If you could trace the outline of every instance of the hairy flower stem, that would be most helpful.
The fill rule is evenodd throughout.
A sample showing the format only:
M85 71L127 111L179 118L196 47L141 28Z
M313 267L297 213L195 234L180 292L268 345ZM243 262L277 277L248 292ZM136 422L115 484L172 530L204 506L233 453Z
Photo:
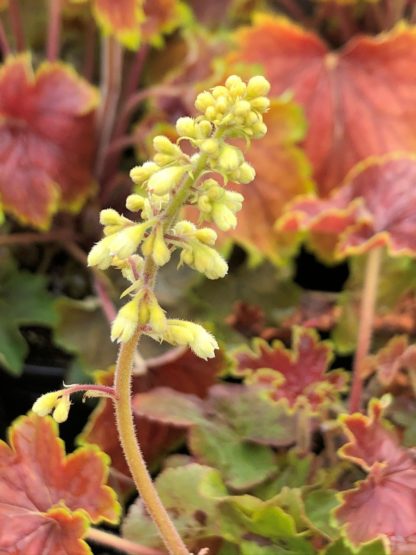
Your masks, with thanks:
M139 326L131 340L121 344L115 373L114 384L116 395L115 407L117 426L120 441L127 462L138 491L148 511L159 530L161 536L168 550L171 555L189 555L189 552L178 533L159 497L146 466L141 449L136 436L131 401L131 389L132 373L134 357L142 332ZM171 225L187 198L193 185L199 178L205 168L207 156L202 155L194 169L183 182L162 215L165 227ZM143 274L147 287L153 289L158 269L151 256L146 256Z
M354 359L353 370L353 379L349 404L349 409L350 413L359 411L361 407L363 386L362 371L362 365L363 361L368 354L370 347L372 335L379 277L383 253L383 247L377 247L369 252L365 269L365 275L360 308L357 347Z

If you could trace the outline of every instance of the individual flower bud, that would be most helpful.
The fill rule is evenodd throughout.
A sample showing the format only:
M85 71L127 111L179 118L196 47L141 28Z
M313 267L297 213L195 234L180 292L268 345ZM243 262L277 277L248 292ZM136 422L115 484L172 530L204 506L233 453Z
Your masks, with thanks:
M61 390L58 391L50 392L43 395L38 398L35 402L32 407L33 412L42 417L43 417L51 413L55 406L58 400L62 394Z
M190 117L182 117L177 120L176 125L176 130L179 136L184 137L195 138L196 132L196 127L195 120Z
M214 222L221 231L227 231L236 227L237 223L237 219L234 213L226 206L223 204L219 203L215 204L212 210L211 217Z
M171 253L169 249L166 244L164 237L163 226L159 225L156 230L153 245L152 253L152 257L154 261L158 266L162 266L166 264L171 258Z
M212 121L216 119L218 115L216 108L212 106L210 106L206 109L205 113L205 117L209 120Z
M172 188L176 187L183 176L187 170L187 167L183 166L172 166L170 167L164 168L158 171L151 176L148 182L148 189L153 193L161 196L171 191Z
M197 130L197 138L209 138L212 133L212 129L213 131L212 125L209 121L203 120L199 122L198 122L196 130Z
M192 322L173 319L168 321L167 329L163 336L164 339L170 343L176 345L188 345L195 354L201 358L206 359L215 357L215 350L218 349L218 345L214 337L201 326Z
M133 335L138 325L139 319L139 297L135 297L121 308L112 324L111 333L111 337L112 341L123 342L127 342Z
M221 96L228 96L229 92L227 88L225 86L219 85L212 89L212 96L216 99L217 99Z
M250 103L251 102L249 102L245 100L239 100L235 105L234 109L234 113L239 116L245 116L250 113L252 107Z
M150 304L149 309L149 319L148 321L153 331L159 335L163 333L166 329L167 325L167 319L165 313L165 311L161 308L156 299L154 299L154 302Z
M205 112L206 108L210 106L213 106L215 102L214 98L208 91L204 91L198 95L195 101L195 107L198 111L203 112Z
M257 111L261 113L262 113L268 110L270 106L270 102L269 98L265 97L257 97L259 98L254 98L250 103L252 108Z
M230 172L236 170L244 160L243 156L241 152L238 148L225 144L221 150L218 160L218 163L221 169L227 172Z
M269 93L271 87L269 82L264 77L260 76L256 76L251 78L248 82L247 87L247 96L252 98L256 97L265 96Z
M247 126L251 126L260 121L261 116L259 116L256 112L252 111L251 111L246 115L245 120L245 125Z
M100 223L105 226L118 226L123 224L129 221L117 212L116 210L110 208L101 210L100 215Z
M143 294L140 298L138 306L138 321L141 325L145 325L148 324L150 316L150 303L148 297L144 295Z
M145 222L143 223L134 225L124 229L113 235L105 239L109 241L109 250L112 255L122 259L127 258L136 251L143 238L145 232L150 222Z
M180 265L183 263L188 264L186 265L192 266L194 261L194 255L191 248L188 247L183 249L180 256Z
M157 162L158 166L163 167L169 165L177 160L177 158L179 157L161 153L156 153L153 158L156 164Z
M71 404L70 399L68 395L63 395L58 401L52 415L54 419L57 423L62 423L67 420Z
M197 204L198 207L201 212L207 213L211 212L212 208L209 196L207 195L202 195L198 197Z
M228 271L228 266L225 260L221 257L217 251L203 244L200 243L193 245L193 254L194 258L193 263L193 267L198 271L204 274L209 279L216 279L224 277Z
M191 222L186 220L182 220L178 222L177 222L173 228L174 234L179 235L192 235L194 234L196 230L196 225Z
M136 212L141 211L144 207L146 199L142 196L138 194L132 194L127 197L126 202L126 208L132 212Z
M124 278L133 283L137 281L137 276L141 274L144 264L144 259L140 256L135 254L126 259L121 259L114 257L112 261L112 265L120 270Z
M243 96L245 94L246 90L246 86L245 84L239 76L233 75L229 77L228 77L225 83L225 84L231 95L235 98L239 96Z
M219 149L219 143L217 139L212 138L208 138L201 143L200 148L201 152L203 152L210 155L213 155L217 153Z
M249 163L245 162L240 165L237 171L238 177L238 182L242 184L247 184L254 180L256 174L254 169Z
M267 132L267 127L263 122L259 122L255 124L254 124L252 128L254 138L262 138Z
M166 136L162 135L154 136L153 143L154 149L158 152L168 155L173 156L178 156L182 154L181 149L175 144L170 141Z
M95 266L103 270L107 269L111 264L113 255L109 247L109 242L112 238L112 236L103 239L98 242L93 246L88 255L87 262L88 266L92 267Z
M133 168L130 172L130 177L136 185L141 185L155 172L160 169L158 165L151 161L147 161L141 166L137 166Z
M141 247L142 252L144 256L149 256L152 254L154 243L155 238L155 234L154 233L150 233L149 235L144 241Z
M199 357L205 360L215 357L215 352L219 347L217 342L213 335L208 332L201 326L197 324L194 324L194 339L190 346L193 352Z
M221 95L217 98L215 106L215 109L223 113L225 113L230 107L230 102L228 96Z
M237 212L241 210L244 199L243 195L235 191L225 191L224 193L224 197L225 203L233 212Z
M202 229L198 229L195 233L195 238L199 240L200 242L211 246L215 244L217 238L217 234L213 229L209 228L200 228Z

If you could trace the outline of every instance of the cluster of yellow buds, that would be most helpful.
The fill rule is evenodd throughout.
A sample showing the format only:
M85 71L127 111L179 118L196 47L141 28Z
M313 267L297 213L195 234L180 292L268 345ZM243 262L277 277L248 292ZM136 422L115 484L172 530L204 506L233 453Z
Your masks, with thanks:
M111 266L118 268L130 283L123 296L129 295L130 299L120 310L112 325L112 339L121 342L129 341L137 329L161 341L167 341L174 345L187 345L201 358L213 357L217 344L214 338L200 326L191 322L167 318L153 292L154 280L156 269L166 264L171 258L173 251L180 249L179 263L188 265L211 279L223 278L228 270L227 263L214 248L217 236L214 230L196 225L186 220L178 220L180 208L186 204L195 206L200 211L200 219L214 223L223 232L237 226L236 214L242 207L243 195L225 188L229 181L245 185L254 179L255 172L238 147L227 142L231 138L243 138L247 141L262 137L267 130L261 115L269 108L268 93L271 87L264 77L254 77L245 83L237 76L230 76L223 85L197 95L195 106L200 113L196 118L184 117L177 120L176 129L179 137L176 143L164 136L154 137L153 144L155 152L153 159L132 169L130 175L137 188L135 193L127 197L126 208L131 212L140 214L139 222L110 209L102 210L100 218L104 231L104 238L91 249L88 259L88 264L104 270ZM188 142L188 148L182 149L183 141Z

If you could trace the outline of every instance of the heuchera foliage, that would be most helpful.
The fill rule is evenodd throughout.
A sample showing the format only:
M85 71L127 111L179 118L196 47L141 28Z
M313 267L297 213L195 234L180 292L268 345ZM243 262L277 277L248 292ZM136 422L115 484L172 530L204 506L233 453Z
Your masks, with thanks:
M198 207L206 225L220 225L221 272L202 254L198 264L209 278L229 273L219 284L191 275L172 251L187 246L185 235L202 231L183 220L170 236L158 235L162 262L155 293L162 322L165 310L175 314L174 325L180 332L188 319L204 325L210 356L219 341L216 357L205 361L183 347L163 352L158 344L144 343L135 360L131 396L136 433L159 494L189 551L201 555L206 547L211 555L414 555L416 551L416 347L416 11L413 0L79 0L0 0L0 308L0 365L16 377L28 362L40 363L36 347L45 349L50 366L68 362L64 383L76 381L72 402L93 371L97 396L87 423L78 424L75 452L67 454L53 419L29 413L15 420L0 447L0 555L89 555L98 540L123 552L156 555L166 550L140 496L135 498L134 483L120 446L112 398L116 349L109 336L126 283L97 268L86 270L87 253L101 237L97 215L104 209L105 246L118 227L129 232L133 209L140 220L157 220L168 198L175 198L185 161L194 164L203 147L211 157L218 145L202 140L193 126L197 94L223 84L232 73L248 79L261 73L271 82L271 104L264 116L267 132L258 142L233 137L220 176L213 161L203 179L217 179ZM199 109L209 139L212 122L230 108L229 89L199 97ZM158 160L160 195L143 215L147 159ZM236 150L247 148L247 160L257 173L251 186L233 183L232 173L242 164ZM236 127L254 125L256 98L240 96L239 113L232 113ZM111 246L106 254L131 282L134 291L140 264L134 254L115 261ZM0 402L9 407L10 382L0 377ZM150 251L156 250L148 227L141 237ZM176 130L173 125L180 116L182 130L191 129L191 139ZM112 331L121 340L124 313ZM126 173L137 163L135 186ZM201 237L213 242L213 231L205 227ZM196 266L189 250L180 261ZM269 100L261 99L256 110L266 110ZM119 213L130 193L129 210ZM58 403L68 389L60 384ZM182 217L192 220L195 206ZM137 321L137 305L128 316ZM77 406L70 413L76 427Z

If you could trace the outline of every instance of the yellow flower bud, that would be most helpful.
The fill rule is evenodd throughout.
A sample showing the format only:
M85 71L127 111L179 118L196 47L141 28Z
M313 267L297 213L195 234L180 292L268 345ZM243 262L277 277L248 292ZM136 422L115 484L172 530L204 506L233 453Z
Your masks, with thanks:
M105 209L101 210L100 215L100 223L105 226L117 226L122 225L127 222L128 224L129 220L121 215L115 210L110 208L111 209Z
M209 228L200 228L202 229L198 229L195 233L195 236L199 241L203 243L211 246L214 245L217 238L217 234L213 229Z
M162 225L158 226L155 234L155 238L153 243L152 256L153 260L158 266L162 266L166 264L170 260L171 256L170 250L167 246L164 237L163 229Z
M214 98L208 91L204 91L198 95L195 101L195 107L198 111L203 112L205 112L206 108L210 106L213 106L215 102Z
M263 122L259 122L255 124L254 124L252 128L253 132L253 136L258 139L263 137L267 132L267 127Z
M217 99L221 96L228 96L229 92L227 88L227 87L219 85L212 89L212 96L216 99Z
M132 194L127 197L126 202L126 208L132 212L137 212L143 209L145 202L146 199L142 196L138 194Z
M223 231L227 231L236 227L237 223L237 219L233 212L229 208L223 204L217 203L219 204L214 205L211 215L212 219L218 227L220 229Z
M228 77L225 83L226 86L230 92L234 99L235 98L239 96L243 96L246 92L246 86L245 84L239 76L233 75L229 77Z
M151 176L148 182L148 190L157 195L163 195L169 192L172 188L176 187L183 176L187 170L187 167L181 166L173 166L165 168L158 171Z
M208 279L216 279L224 277L228 271L228 266L225 260L220 256L216 250L202 244L193 245L193 254L194 258L193 263L193 267L198 271L204 274Z
M251 103L245 100L240 100L235 104L234 111L235 114L241 116L246 116L251 110Z
M215 350L219 348L218 344L213 335L208 332L201 326L197 324L194 324L195 328L194 335L194 339L190 346L193 352L199 357L205 360L215 357Z
M149 256L152 254L154 243L155 238L155 234L151 233L144 241L141 248L142 252L144 256Z
M167 325L167 319L165 315L165 311L163 310L155 299L151 304L149 308L149 323L155 333L159 335L163 333L166 329Z
M111 264L113 256L109 248L109 242L112 238L112 235L103 239L94 245L88 255L88 259L87 260L88 266L95 266L103 270L107 269Z
M225 96L222 95L217 98L216 102L215 107L216 110L221 112L224 113L230 108L230 102L228 96L229 95Z
M177 160L177 156L173 156L169 154L157 153L154 156L154 161L159 165L157 166L163 167L168 165L176 161Z
M205 112L205 115L208 120L212 121L216 119L218 115L217 111L215 107L214 107L211 106L207 108Z
M150 304L148 299L143 296L142 296L139 301L138 310L138 320L141 325L145 325L148 324L150 316Z
M112 325L111 334L112 341L125 342L129 340L133 335L138 325L139 319L139 297L136 297L124 305L119 311Z
M209 121L203 120L199 122L198 123L196 128L197 134L197 138L208 138L212 133L212 125Z
M167 137L163 135L158 136L154 137L153 142L154 149L158 152L168 155L173 156L178 156L182 154L181 149L175 144L170 141Z
M200 150L205 153L211 155L215 154L218 152L219 148L219 144L218 140L211 138L210 138L203 141L200 146Z
M268 110L270 106L270 102L269 98L265 97L258 97L253 99L250 103L252 108L262 113Z
M67 420L71 404L70 400L68 395L63 395L58 401L52 415L54 419L57 423L62 423Z
M248 82L247 87L247 96L252 97L266 96L269 92L271 87L269 82L262 76L256 76L251 78Z
M130 177L136 185L141 185L155 172L160 169L158 165L153 162L149 161L140 166L133 167L130 173Z
M225 144L222 149L218 159L218 163L221 169L227 172L233 171L237 169L244 160L243 156L241 152L238 148Z
M182 220L178 222L177 222L174 227L173 229L174 233L181 236L185 235L190 235L194 234L196 230L196 225L191 222L186 220Z
M195 138L196 134L196 125L194 119L190 117L182 117L177 120L176 125L176 130L179 136L184 137Z
M124 229L113 235L105 239L109 241L108 247L112 255L122 259L127 258L135 252L143 238L145 232L149 224L146 222L141 224L137 224Z
M51 413L55 406L59 398L62 394L61 390L58 391L50 392L43 395L38 398L32 406L32 410L38 415L43 417Z
M242 184L247 184L254 180L256 174L254 169L249 163L245 162L240 165L237 171L238 177L238 182Z
M197 205L198 207L201 212L209 213L212 209L211 203L208 195L202 195L198 198Z
M203 359L212 358L215 356L215 350L218 349L218 345L214 337L201 326L192 322L173 319L167 321L167 328L163 336L165 340L174 345L188 345L195 354Z

